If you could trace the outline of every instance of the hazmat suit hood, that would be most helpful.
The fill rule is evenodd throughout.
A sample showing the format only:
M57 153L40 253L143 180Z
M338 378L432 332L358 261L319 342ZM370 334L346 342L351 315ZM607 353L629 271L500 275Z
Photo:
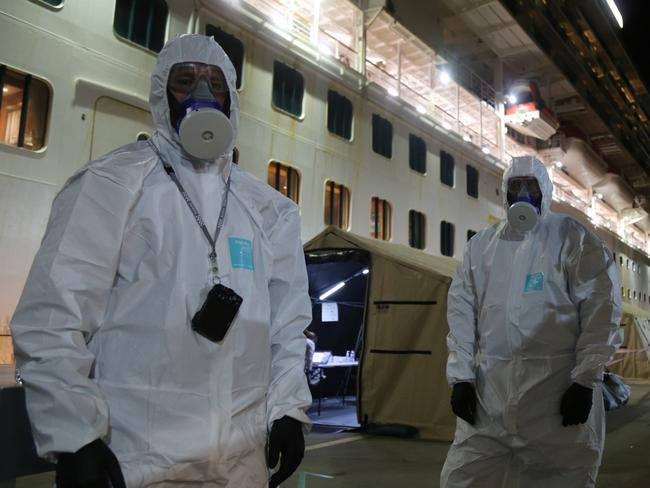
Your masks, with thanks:
M539 185L542 195L540 221L544 220L550 212L550 206L552 201L553 185L546 169L542 162L532 156L523 156L519 157L514 157L511 164L505 172L503 176L501 188L504 208L507 212L509 207L507 196L508 181L514 177L535 177Z
M196 62L217 66L222 70L229 89L230 105L230 114L229 119L233 129L233 138L226 151L214 161L228 170L232 163L232 153L237 140L240 111L239 97L236 88L236 72L230 60L224 51L212 37L196 34L186 34L169 41L160 52L151 80L149 100L153 119L157 132L173 146L183 158L192 161L197 161L183 149L178 135L172 126L167 93L167 86L169 74L173 65L183 62Z

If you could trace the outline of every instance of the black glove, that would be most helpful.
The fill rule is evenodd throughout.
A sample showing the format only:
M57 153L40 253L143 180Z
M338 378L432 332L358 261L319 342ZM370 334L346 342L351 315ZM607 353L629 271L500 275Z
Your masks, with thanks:
M566 391L563 396L561 401L560 412L563 418L562 422L563 426L583 424L587 421L592 406L593 398L593 390L576 383L573 383Z
M453 389L451 399L451 407L455 415L472 425L474 425L477 405L477 396L473 384L468 382L460 382L453 385Z
M279 469L271 478L269 482L269 488L274 488L278 486L285 480L297 469L301 462L304 455L305 448L302 423L290 417L285 416L273 422L268 444L268 463L269 467L274 469L280 459L280 465Z
M59 453L56 468L56 475L55 479L57 488L110 488L127 488L118 460L110 449L100 438L83 447L74 453Z

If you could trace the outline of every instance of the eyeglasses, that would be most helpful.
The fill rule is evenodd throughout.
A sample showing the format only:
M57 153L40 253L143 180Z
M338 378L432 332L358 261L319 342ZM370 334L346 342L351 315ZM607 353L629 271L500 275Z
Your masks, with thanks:
M187 97L194 89L201 78L207 81L213 96L218 97L228 93L229 89L222 71L218 66L195 62L186 62L184 63L178 63L172 66L168 79L168 87L172 92L183 97Z

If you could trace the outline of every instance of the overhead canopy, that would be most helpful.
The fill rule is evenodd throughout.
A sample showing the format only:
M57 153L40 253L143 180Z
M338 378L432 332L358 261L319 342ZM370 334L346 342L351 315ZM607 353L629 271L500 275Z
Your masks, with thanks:
M417 428L423 439L452 440L456 422L449 405L450 392L445 376L447 356L446 339L448 328L446 319L447 295L453 274L458 263L453 259L433 256L407 246L366 238L343 231L335 227L329 227L304 245L306 254L312 255L338 249L358 249L368 253L370 261L363 346L360 356L360 369L358 377L358 407L359 421L384 424L394 423L410 425Z

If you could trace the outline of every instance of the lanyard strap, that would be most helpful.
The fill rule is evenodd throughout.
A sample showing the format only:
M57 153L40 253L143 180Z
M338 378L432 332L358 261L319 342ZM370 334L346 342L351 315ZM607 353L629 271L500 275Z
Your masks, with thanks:
M209 243L211 250L209 257L214 266L216 262L216 242L222 229L226 211L230 186L230 176L226 182L225 192L222 198L222 202L214 239L210 234L198 210L178 179L172 166L165 161L158 149L151 140L148 141L162 163L165 170L177 187L191 211L195 219Z

